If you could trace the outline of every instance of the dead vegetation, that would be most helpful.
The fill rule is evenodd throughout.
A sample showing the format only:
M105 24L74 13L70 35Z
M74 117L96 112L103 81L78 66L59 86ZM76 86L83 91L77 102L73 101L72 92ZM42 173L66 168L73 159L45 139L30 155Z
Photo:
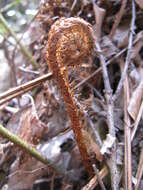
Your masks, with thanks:
M31 49L32 56L15 34L8 26L5 19L1 14L0 19L8 31L9 35L15 39L18 49L15 53L15 48L11 49L7 43L8 37L3 41L3 49L7 60L11 66L11 70L13 79L13 86L18 86L0 94L0 133L9 140L1 137L0 166L3 177L0 184L2 189L18 190L31 189L58 189L67 190L72 189L76 190L80 189L85 190L100 189L105 190L110 189L117 190L121 189L130 190L134 189L137 190L143 189L142 172L143 174L143 128L142 124L143 106L143 82L142 78L143 58L143 27L142 23L143 15L143 4L141 0L132 1L122 0L97 1L91 0L46 0L40 3L38 12L32 21L32 25L29 25L28 30L30 34L30 41L29 48ZM21 55L18 62L16 60L16 56Z

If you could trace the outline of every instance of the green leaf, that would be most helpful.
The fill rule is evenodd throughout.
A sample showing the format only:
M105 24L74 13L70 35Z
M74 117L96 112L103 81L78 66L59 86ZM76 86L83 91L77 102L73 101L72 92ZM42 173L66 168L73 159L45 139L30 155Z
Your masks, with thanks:
M8 32L4 25L0 22L0 34L3 36L5 36Z

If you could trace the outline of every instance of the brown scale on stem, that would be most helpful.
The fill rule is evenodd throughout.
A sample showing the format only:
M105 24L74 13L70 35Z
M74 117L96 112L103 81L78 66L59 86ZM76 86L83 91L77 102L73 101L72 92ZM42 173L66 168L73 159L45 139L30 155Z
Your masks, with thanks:
M75 67L79 66L90 57L93 55L94 45L94 41L95 41L91 25L82 19L78 18L74 18L62 18L57 21L53 24L49 33L47 49L47 62L60 88L69 117L71 121L71 126L75 135L75 136L83 162L88 172L92 174L93 170L88 153L86 145L85 146L82 130L84 127L81 121L81 117L82 113L78 109L72 93L69 86L67 76L68 67Z

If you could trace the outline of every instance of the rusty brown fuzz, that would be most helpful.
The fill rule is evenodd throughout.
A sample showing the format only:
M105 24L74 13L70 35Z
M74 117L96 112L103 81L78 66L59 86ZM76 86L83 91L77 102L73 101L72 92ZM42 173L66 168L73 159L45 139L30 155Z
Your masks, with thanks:
M92 28L90 24L80 18L76 18L70 17L72 18L62 18L57 21L53 24L49 33L48 39L47 52L47 62L49 66L53 73L53 75L56 80L61 91L68 114L71 121L71 126L75 135L75 138L85 167L91 175L93 171L92 166L90 162L90 158L84 141L82 133L83 125L81 121L80 111L78 109L72 93L69 86L67 78L67 74L68 66L72 66L76 68L76 66L80 66L80 64L87 60L87 59L93 55L94 45L94 37Z

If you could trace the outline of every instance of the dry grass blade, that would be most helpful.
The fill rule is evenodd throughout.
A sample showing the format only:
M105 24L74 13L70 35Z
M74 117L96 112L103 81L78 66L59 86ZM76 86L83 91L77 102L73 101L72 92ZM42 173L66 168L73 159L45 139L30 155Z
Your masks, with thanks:
M26 83L11 89L1 94L0 95L0 106L6 102L12 99L25 93L34 88L43 82L47 80L51 79L52 75L52 73L47 73L49 74L46 74L29 82Z
M139 111L137 117L135 121L134 127L131 134L131 141L132 141L136 133L138 126L139 123L141 119L143 112L143 101L142 101Z
M130 116L131 116L133 120L136 120L137 118L140 107L142 101L143 93L143 79L139 84L138 86L133 93L128 106L128 112Z
M143 173L143 147L141 151L140 158L138 168L136 175L137 183L135 186L135 190L139 190L139 187L140 183Z
M125 146L125 150L124 161L125 169L124 167L125 183L125 190L132 190L132 165L131 161L132 157L131 152L131 131L130 126L131 124L129 116L127 110L127 108L129 100L129 87L128 78L126 75L126 78L124 82L124 125L125 123L124 128L124 132ZM123 70L123 66L124 64L122 60L121 65L121 70Z

